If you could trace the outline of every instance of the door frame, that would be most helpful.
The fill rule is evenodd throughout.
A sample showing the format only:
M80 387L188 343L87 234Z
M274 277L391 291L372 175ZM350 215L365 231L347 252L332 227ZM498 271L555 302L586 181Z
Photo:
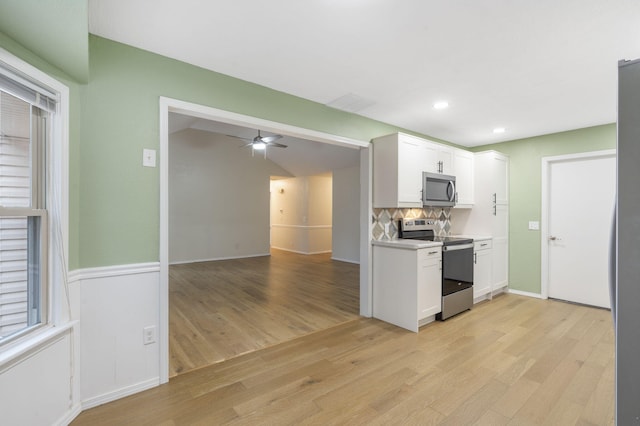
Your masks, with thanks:
M372 209L372 155L369 141L358 140L245 115L161 96L159 102L159 118L160 156L159 163L160 185L159 203L160 217L160 233L159 252L160 264L158 336L159 350L159 369L160 383L166 383L169 379L169 210L169 131L168 127L169 113L178 113L200 118L247 127L257 128L266 131L319 142L359 149L360 155L360 315L367 317L372 316L372 276L371 271L372 259L370 242Z
M549 198L551 194L551 190L550 186L551 182L550 178L551 166L557 163L579 160L616 157L617 149L602 150L556 156L543 157L542 162L541 185L541 233L540 238L541 250L541 299L548 299L549 289L549 250L547 242L549 237L549 211L550 205Z

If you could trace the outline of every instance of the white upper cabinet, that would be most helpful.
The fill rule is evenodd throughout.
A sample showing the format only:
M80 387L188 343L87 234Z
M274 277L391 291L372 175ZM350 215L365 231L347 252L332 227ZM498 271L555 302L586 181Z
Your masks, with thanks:
M399 133L373 139L373 208L389 208L393 207L404 208L422 207L422 173L424 169L426 154L426 142L420 138Z
M373 139L373 208L422 208L422 172L440 173L456 176L458 206L462 208L470 208L474 202L474 154L468 151L440 144L402 133L397 133Z
M439 173L451 175L453 174L453 149L450 147L429 141L425 141L426 147L425 167L424 171L435 173Z
M460 149L453 149L453 159L454 169L453 173L456 177L456 183L457 201L456 208L471 208L474 203L474 153Z
M493 155L492 154L494 179L494 188L496 195L496 204L501 205L508 204L508 184L509 178L508 173L508 157L497 153Z

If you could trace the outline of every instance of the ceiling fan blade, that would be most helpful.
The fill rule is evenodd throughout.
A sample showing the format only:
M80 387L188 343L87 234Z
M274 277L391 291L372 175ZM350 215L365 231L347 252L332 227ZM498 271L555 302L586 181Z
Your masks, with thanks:
M279 139L283 137L282 135L273 135L271 136L261 137L262 142L269 143Z
M273 147L283 148L287 148L287 145L282 144L274 142L271 142L267 144L268 146Z
M248 142L252 142L253 139L241 137L233 135L226 135L226 136L235 138L243 140Z

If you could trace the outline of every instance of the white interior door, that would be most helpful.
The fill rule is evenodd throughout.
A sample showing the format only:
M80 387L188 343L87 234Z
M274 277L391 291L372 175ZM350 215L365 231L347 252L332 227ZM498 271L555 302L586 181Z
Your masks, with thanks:
M609 235L615 196L616 163L614 154L606 157L590 157L551 162L549 166L548 231L546 244L548 244L548 293L549 297L590 305L610 308L608 284L608 265Z

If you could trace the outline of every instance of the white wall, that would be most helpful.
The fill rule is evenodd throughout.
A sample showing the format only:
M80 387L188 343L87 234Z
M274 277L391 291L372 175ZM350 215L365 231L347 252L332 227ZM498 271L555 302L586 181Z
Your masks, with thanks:
M276 248L306 254L325 253L331 251L332 216L332 177L327 175L307 176L273 181L271 185L271 245Z
M360 263L360 166L353 167L335 170L333 172L333 215L332 222L333 226L332 245L332 259L355 263Z
M169 262L175 263L263 255L269 254L269 184L271 175L288 176L289 173L259 153L252 157L250 148L241 148L243 141L222 135L192 129L188 129L169 135Z

